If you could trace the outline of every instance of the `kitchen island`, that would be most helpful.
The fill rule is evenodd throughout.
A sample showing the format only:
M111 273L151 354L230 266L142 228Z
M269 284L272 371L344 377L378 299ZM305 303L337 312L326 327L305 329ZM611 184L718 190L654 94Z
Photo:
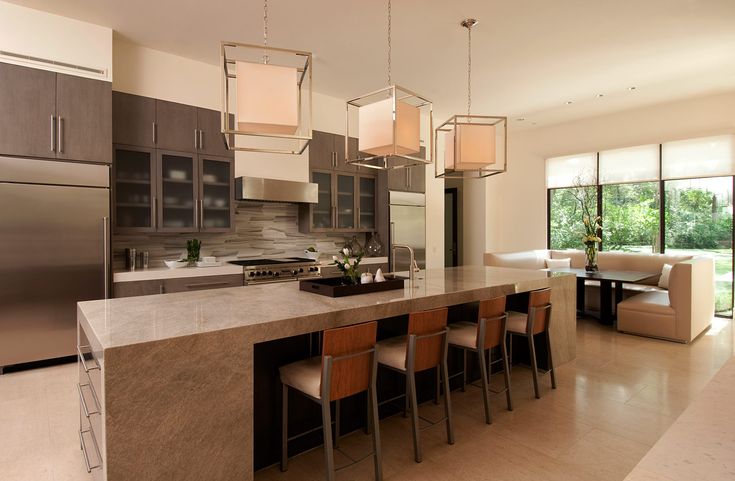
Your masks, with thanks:
M421 271L413 282L406 281L405 289L341 298L329 298L300 291L297 283L291 282L172 294L83 302L78 305L79 341L84 358L80 365L83 444L96 479L119 480L244 480L253 479L254 461L254 355L257 345L366 321L394 318L415 311L468 304L499 295L515 295L546 287L552 287L552 350L557 367L575 358L575 278L565 273L473 266Z

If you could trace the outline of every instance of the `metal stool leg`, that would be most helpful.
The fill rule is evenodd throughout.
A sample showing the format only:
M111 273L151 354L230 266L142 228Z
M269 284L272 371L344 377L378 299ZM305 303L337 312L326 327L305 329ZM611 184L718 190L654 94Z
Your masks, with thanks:
M409 386L410 407L412 422L415 461L418 463L422 463L422 457L420 437L420 433L418 409L416 390L415 376L413 372L406 372L407 381Z
M281 459L280 468L282 472L287 471L288 467L288 386L282 383L282 421L281 444Z
M382 455L379 431L379 419L376 389L371 387L368 392L369 417L371 426L374 455L375 481L382 481Z
M529 334L528 339L529 351L532 368L533 380L535 395L536 399L540 399L540 396L538 382L538 375L537 362L533 335Z
M333 451L331 423L330 402L326 400L322 400L321 404L322 410L323 433L324 439L324 447L326 478L327 481L334 481L335 477L334 455Z
M489 372L487 369L485 361L485 351L479 348L477 351L482 383L482 389L485 414L485 420L486 424L492 424L492 419L489 397Z
M501 347L501 354L503 358L504 379L505 383L506 392L507 408L509 411L513 411L512 402L510 376L509 363L505 341L503 340Z
M364 429L364 433L369 436L372 432L372 420L371 422L372 416L371 398L371 394L368 390L366 401L367 408L366 415L366 423Z
M442 375L444 387L445 407L445 415L447 419L447 438L450 445L454 444L454 438L453 423L449 383L449 377L446 356L442 364Z
M556 389L555 371L553 363L550 336L548 329L546 332L546 337L548 357L549 370L551 379L552 389Z

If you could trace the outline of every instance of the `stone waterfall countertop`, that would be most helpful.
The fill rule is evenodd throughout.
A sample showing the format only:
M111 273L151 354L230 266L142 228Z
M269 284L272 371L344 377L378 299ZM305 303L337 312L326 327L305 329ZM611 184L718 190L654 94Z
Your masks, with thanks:
M412 286L407 279L404 289L338 298L332 298L301 291L297 282L269 284L200 291L82 302L78 303L78 318L86 332L94 336L97 348L106 349L203 333L246 327L256 328L248 331L253 342L286 337L316 330L327 321L341 325L405 314L412 311L474 301L488 297L548 287L551 278L569 275L563 273L476 266L464 266L452 268L420 271Z
M666 432L626 478L625 481L684 481L735 480L735 390L735 357L726 363L698 396Z

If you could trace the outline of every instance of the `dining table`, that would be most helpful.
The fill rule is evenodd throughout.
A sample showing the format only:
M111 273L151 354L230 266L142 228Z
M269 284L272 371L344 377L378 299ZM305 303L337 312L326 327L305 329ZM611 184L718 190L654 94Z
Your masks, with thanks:
M600 324L612 325L615 320L616 313L613 307L613 283L615 288L614 292L615 306L623 300L623 284L640 283L660 275L660 272L629 271L611 270L587 271L583 268L559 268L552 271L559 272L569 272L576 275L577 291L577 311L585 315L585 281L590 280L600 281L600 313L599 320Z

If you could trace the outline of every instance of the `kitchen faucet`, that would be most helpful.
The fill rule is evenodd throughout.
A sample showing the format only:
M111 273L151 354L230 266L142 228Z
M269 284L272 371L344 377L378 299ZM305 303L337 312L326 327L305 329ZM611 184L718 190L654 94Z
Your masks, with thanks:
M415 260L415 256L413 248L407 245L399 244L392 244L391 248L392 260L392 267L391 271L395 274L396 264L396 258L395 253L396 249L401 248L408 249L410 257L409 270L409 280L412 281L414 280L414 273L419 270Z

